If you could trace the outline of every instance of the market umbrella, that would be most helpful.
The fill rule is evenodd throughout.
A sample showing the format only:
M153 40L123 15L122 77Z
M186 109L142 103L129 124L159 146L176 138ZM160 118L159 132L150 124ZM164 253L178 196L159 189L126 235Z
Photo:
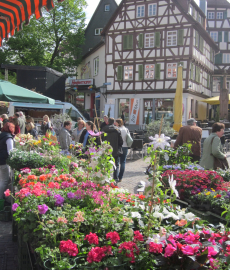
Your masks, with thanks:
M182 126L182 119L183 101L183 79L182 75L183 71L183 67L181 66L178 67L177 83L176 92L174 102L174 122L173 129L178 132Z
M220 104L219 97L220 96L216 96L214 97L202 100L200 101L213 105L219 105ZM228 104L230 104L230 93L229 96L229 100Z
M30 23L29 22L31 15L35 14L37 20L38 19L42 16L41 9L45 6L48 11L55 7L54 6L53 0L0 0L0 47L2 44L2 40L9 37L9 33L12 37L14 35L16 28L18 31L22 29L22 24L24 21L26 25ZM58 2L61 2L65 0L63 0L58 0Z
M38 103L55 104L55 100L45 96L29 90L19 86L3 80L0 80L0 99L1 101L12 102L21 102Z

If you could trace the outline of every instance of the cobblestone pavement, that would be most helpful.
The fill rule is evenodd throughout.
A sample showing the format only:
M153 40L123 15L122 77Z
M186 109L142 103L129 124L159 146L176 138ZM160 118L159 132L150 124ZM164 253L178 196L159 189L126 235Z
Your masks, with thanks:
M16 270L18 269L17 258L17 243L13 242L12 239L12 222L0 222L0 270ZM5 254L6 262L6 269L2 260L3 258L3 254Z
M126 162L126 164L124 176L122 180L123 181L119 183L118 186L121 187L128 189L131 193L137 193L138 183L141 181L146 181L147 183L147 177L144 172L146 171L146 169L150 162L150 158L145 159L147 160L141 159L136 159L130 160L129 158Z

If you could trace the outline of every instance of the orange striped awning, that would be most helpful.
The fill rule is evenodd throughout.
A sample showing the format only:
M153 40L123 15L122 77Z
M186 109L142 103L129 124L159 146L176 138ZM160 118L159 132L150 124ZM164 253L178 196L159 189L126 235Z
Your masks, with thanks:
M2 40L4 39L8 39L9 35L13 36L15 32L16 28L18 31L22 29L22 24L24 21L26 25L30 23L29 22L31 15L35 14L36 18L37 19L38 19L42 16L41 11L41 7L45 7L48 11L55 7L54 6L53 0L0 0L0 47L2 44ZM56 0L59 2L65 1L63 0Z

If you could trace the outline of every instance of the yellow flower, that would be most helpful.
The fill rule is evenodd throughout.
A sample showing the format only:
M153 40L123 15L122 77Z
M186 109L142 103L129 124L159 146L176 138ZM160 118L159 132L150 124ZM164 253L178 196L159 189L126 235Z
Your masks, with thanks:
M215 196L212 198L216 198L216 194Z
M67 154L67 158L70 159L73 157L68 155Z
M210 192L207 192L206 195L210 195Z
M198 195L200 194L202 193L198 193Z

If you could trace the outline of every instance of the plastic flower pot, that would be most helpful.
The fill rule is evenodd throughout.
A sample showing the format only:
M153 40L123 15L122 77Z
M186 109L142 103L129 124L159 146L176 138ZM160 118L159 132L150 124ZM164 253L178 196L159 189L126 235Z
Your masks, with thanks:
M44 268L49 270L53 269L57 269L58 268L54 268L54 264L52 263L50 259L49 259L45 261L44 264ZM76 260L71 260L71 266L70 266L67 268L66 266L62 267L59 266L58 269L61 270L74 269L76 266Z
M5 200L4 199L0 199L0 211L2 211L4 207L4 204Z

